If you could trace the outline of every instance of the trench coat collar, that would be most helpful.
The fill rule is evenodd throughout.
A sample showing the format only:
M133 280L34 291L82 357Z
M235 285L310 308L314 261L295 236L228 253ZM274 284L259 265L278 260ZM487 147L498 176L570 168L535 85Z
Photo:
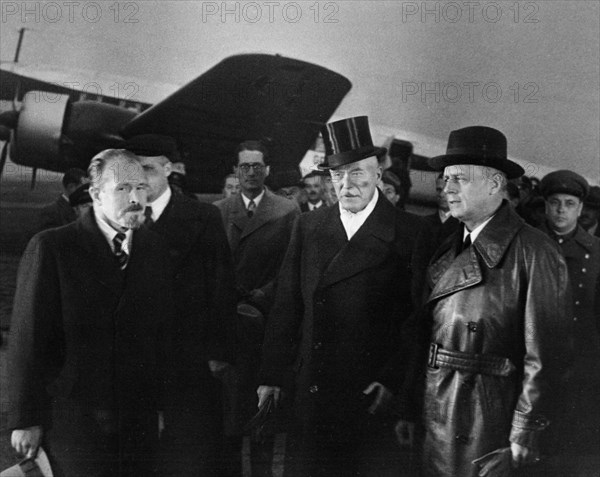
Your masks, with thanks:
M524 225L524 221L514 212L507 201L503 201L496 214L484 228L470 248L455 256L455 252L463 235L463 230L462 226L442 244L434 256L428 270L428 279L432 290L428 302L441 297L475 285L482 281L482 272L479 258L490 269L495 268L503 258L515 236Z
M381 192L376 206L365 222L351 239L347 239L339 214L339 210L336 206L328 208L328 223L322 228L321 232L323 239L317 242L322 243L342 244L341 249L328 263L323 271L320 286L325 287L353 276L366 269L376 266L384 260L388 259L391 246L395 236L395 216L396 210ZM339 242L334 238L339 237L341 232L345 241Z

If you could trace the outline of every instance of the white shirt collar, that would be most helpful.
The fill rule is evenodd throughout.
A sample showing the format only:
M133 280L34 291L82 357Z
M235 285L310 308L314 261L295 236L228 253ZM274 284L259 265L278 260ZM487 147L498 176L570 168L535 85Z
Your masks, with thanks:
M265 192L264 188L263 191L256 197L253 200L256 206L257 209L259 205L265 193ZM247 198L244 194L245 193L240 194L244 203L245 208L247 209L251 199Z
M463 229L463 242L464 240L469 233L471 237L471 243L474 243L476 239L480 233L483 229L489 222L494 216L496 214L494 214L473 230L473 231L469 232L466 227L466 225Z
M315 204L313 204L309 202L307 202L309 211L311 211L315 209L315 208L319 208L323 205L323 201L321 200Z
M157 198L151 203L146 205L152 207L152 219L155 223L159 219L168 204L172 194L170 187L167 187L165 191Z
M114 254L114 247L113 238L117 235L118 231L113 228L101 215L94 206L94 212L97 225L107 241ZM132 239L133 231L129 229L123 233L127 236L122 245L122 249L127 255L131 255L132 243Z
M378 189L376 188L372 198L365 208L360 211L353 213L345 209L343 209L341 203L338 203L340 212L340 217L349 241L352 238L364 223L373 211L376 205L379 196Z

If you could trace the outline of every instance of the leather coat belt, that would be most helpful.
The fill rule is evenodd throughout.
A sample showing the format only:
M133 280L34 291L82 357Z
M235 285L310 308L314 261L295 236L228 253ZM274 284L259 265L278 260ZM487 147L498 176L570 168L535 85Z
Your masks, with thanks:
M429 348L428 367L433 368L449 368L458 371L496 376L508 376L514 372L516 368L509 359L487 354L477 354L446 350L436 343L431 343Z

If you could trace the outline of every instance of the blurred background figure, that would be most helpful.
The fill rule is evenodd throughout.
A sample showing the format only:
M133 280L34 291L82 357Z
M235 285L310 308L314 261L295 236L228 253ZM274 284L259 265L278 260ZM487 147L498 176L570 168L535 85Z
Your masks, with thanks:
M326 205L323 200L324 192L324 178L328 177L328 173L323 171L310 171L302 180L304 190L307 201L301 204L301 212L306 212L314 210Z
M327 176L323 176L323 197L325 202L328 206L338 203L338 198L331 178L328 174Z
M506 186L505 195L506 199L508 200L512 207L516 209L520 202L520 192L518 186L512 182L507 182Z
M185 164L182 162L171 162L171 172L168 178L168 184L174 194L187 196L190 198L197 200L196 195L192 193L187 190L186 171ZM175 160L178 156L178 151L175 156L169 160Z
M81 217L86 210L92 206L92 199L89 193L90 183L85 183L78 187L73 193L69 195L69 201L70 205L75 212L77 218Z
M582 211L579 220L579 224L590 234L597 237L600 237L600 227L598 227L600 215L600 187L596 186L592 186L587 197L584 201Z
M62 183L64 191L54 202L46 206L41 210L36 231L40 231L51 228L58 227L65 225L76 220L77 216L75 212L69 203L69 196L81 185L88 181L86 172L81 169L73 168L66 171L62 179Z
M400 199L402 193L402 189L401 182L397 175L390 171L387 170L383 172L381 180L378 185L381 190L386 198L396 207Z
M413 153L413 146L411 142L395 139L394 139L390 146L388 155L391 161L391 165L388 170L394 173L400 181L401 189L400 197L396 206L403 210L408 199L412 185L409 172L410 166L410 159Z
M228 198L233 196L239 194L241 189L239 179L236 174L233 173L226 176L224 181L223 194L224 198Z
M443 173L440 173L437 178L435 183L436 189L437 205L438 209L435 213L425 216L424 219L431 227L435 237L435 247L436 249L445 239L456 231L459 227L460 222L450 214L449 206L445 189L446 184Z
M300 206L304 201L304 195L300 173L296 170L277 171L273 176L273 180L272 183L273 189L276 194L289 200L294 201Z

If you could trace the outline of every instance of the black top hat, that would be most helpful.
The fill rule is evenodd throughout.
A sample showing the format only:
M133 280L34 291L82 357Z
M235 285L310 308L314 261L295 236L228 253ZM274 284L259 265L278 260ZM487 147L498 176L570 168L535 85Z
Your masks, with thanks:
M129 138L125 143L124 148L139 156L153 157L160 156L165 156L172 162L180 161L180 157L177 148L176 140L169 136L154 134L143 134Z
M322 169L330 169L354 162L373 156L380 157L386 153L386 149L374 146L372 140L367 116L360 116L349 118L327 124L322 131L326 152L326 156L325 161L318 167Z
M434 157L428 160L429 166L436 170L443 170L446 166L467 164L491 167L505 173L510 180L524 175L524 168L507 158L507 140L503 133L493 128L482 126L470 126L451 132L448 140L447 151L445 155Z

